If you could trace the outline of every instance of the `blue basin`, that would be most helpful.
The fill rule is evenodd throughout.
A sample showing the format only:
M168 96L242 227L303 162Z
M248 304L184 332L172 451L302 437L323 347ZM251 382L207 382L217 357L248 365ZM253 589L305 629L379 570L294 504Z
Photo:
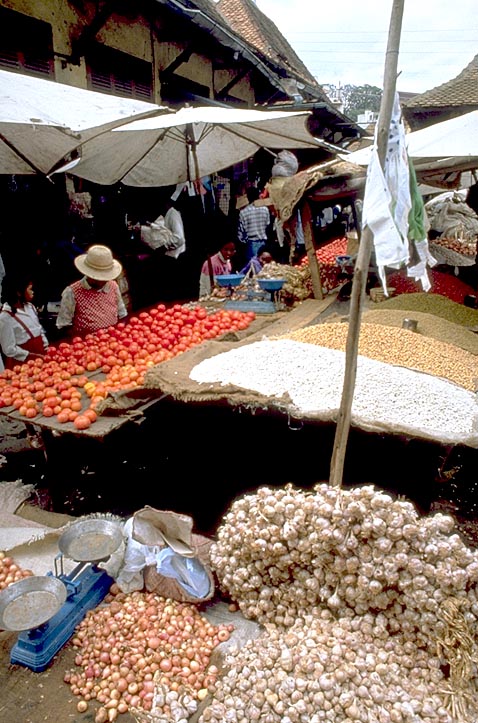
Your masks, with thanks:
M282 278L280 279L276 279L258 278L257 280L261 289L271 292L280 290L283 286L286 280Z
M245 274L229 274L225 275L219 275L215 277L217 284L222 287L227 287L238 286L242 282L245 277Z

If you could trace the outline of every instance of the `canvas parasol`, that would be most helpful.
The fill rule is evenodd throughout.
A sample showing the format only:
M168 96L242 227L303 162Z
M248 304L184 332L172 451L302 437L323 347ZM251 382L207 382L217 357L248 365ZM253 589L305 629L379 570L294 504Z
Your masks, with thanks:
M165 107L141 101L104 94L18 73L0 70L0 174L16 174L49 173L53 167L82 142L123 123L143 117L168 111Z
M203 107L186 107L166 116L136 121L84 144L79 149L80 161L68 172L96 183L110 185L118 182L137 187L170 185L195 180L233 165L250 157L261 148L278 149L321 148L329 145L311 135L306 126L308 112L267 111L207 106Z
M478 110L476 110L445 121L439 122L416 131L406 134L405 139L408 154L411 159L461 159L465 162L478 158ZM371 156L372 146L368 146L355 152L342 156L343 160L360 165L368 165Z

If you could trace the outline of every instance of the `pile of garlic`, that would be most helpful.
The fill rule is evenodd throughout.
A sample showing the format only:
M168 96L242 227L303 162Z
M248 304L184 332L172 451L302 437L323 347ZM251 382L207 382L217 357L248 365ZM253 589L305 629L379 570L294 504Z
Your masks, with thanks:
M281 295L285 300L294 301L301 301L311 296L310 283L306 283L310 276L310 272L308 267L304 268L275 262L270 262L264 266L257 276L261 278L275 279L280 278L286 279L281 291Z
M260 489L234 501L223 520L210 556L222 590L237 602L244 615L267 626L261 639L228 656L229 673L214 686L214 702L202 713L202 722L261 720L267 723L318 723L322 721L374 723L470 723L476 719L478 694L478 599L475 587L478 577L478 553L468 549L455 530L454 518L440 514L420 517L412 504L366 486L345 490L320 483L311 493L293 487Z
M247 643L242 649L231 651L224 661L228 671L214 687L214 700L202 713L199 723L217 723L225 721L241 723L260 721L264 723L355 723L416 723L423 721L437 723L451 723L452 719L442 692L446 682L440 668L440 660L398 637L389 637L385 632L383 621L368 614L359 624L356 618L335 621L329 611L328 616L306 616L286 632L274 626L268 626L264 635ZM468 718L462 717L459 723L464 723Z

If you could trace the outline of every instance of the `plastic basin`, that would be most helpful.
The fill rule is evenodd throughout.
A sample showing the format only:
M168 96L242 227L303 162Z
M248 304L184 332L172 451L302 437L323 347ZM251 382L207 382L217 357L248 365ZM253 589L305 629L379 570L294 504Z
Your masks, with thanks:
M226 275L219 275L215 277L216 281L219 286L224 287L238 286L243 280L245 278L245 274L230 274Z
M258 278L257 280L261 289L271 292L280 290L283 286L285 282L285 279L274 279Z

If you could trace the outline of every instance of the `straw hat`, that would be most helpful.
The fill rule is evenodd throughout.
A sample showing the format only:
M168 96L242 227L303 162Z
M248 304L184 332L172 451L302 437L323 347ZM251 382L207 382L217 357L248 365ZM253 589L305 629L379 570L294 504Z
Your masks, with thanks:
M82 254L74 259L74 263L78 270L86 276L96 280L106 281L116 279L122 271L122 265L118 261L114 259L111 250L107 247L103 245L93 245L88 250L86 254Z

